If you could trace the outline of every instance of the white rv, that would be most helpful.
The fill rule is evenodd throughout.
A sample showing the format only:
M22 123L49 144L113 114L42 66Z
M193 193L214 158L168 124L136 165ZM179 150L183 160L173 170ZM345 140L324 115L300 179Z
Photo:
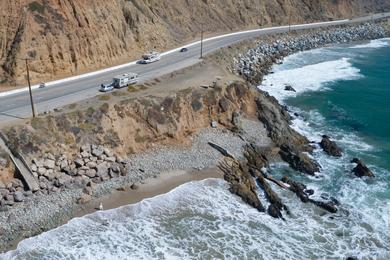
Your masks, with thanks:
M132 84L135 84L138 80L138 74L134 73L128 73L114 77L114 81L113 84L115 88L120 88L128 86Z
M147 64L155 62L160 60L161 58L161 54L157 52L151 52L147 54L145 54L142 56L142 60L140 60L140 63L143 64Z

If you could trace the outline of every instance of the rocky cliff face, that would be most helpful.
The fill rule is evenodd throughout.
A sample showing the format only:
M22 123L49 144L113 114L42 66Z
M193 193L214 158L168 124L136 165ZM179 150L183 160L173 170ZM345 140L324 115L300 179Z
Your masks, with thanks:
M239 126L236 122L237 112L254 117L256 113L255 96L257 95L247 84L240 82L234 82L227 86L219 86L207 89L199 88L191 88L183 90L174 95L163 97L144 97L136 99L132 98L123 100L119 103L107 103L103 101L96 102L96 106L80 110L74 109L69 112L62 112L52 115L39 117L31 120L28 124L11 127L4 131L10 142L10 148L15 151L20 151L30 158L41 157L46 151L55 154L61 153L70 155L78 151L80 145L89 144L100 145L111 148L115 152L122 155L126 155L152 148L160 144L167 145L172 144L176 145L189 143L188 137L195 132L209 126L214 121L223 126L234 131L238 130Z
M274 24L288 23L288 13L291 13L293 22L312 21L357 15L371 11L381 11L390 8L388 1L380 0L360 0L356 1L340 0L327 1L285 0L268 0L264 1L250 0L195 0L191 1L175 0L105 0L81 1L69 0L60 1L50 0L5 0L0 2L0 84L24 84L24 63L19 59L28 57L34 59L31 63L31 72L33 81L70 75L122 62L139 56L142 52L152 49L162 50L198 37L203 23L206 33L215 33Z

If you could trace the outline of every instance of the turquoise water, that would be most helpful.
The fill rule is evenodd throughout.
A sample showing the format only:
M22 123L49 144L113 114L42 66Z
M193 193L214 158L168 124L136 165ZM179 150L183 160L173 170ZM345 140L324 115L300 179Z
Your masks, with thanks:
M222 180L212 179L184 184L168 193L135 204L74 219L66 225L21 242L16 250L0 255L0 259L203 259L342 259L353 256L363 259L390 259L390 157L389 153L390 115L390 39L382 39L356 45L345 45L314 50L293 55L285 59L284 64L274 68L274 73L267 76L260 88L269 92L299 115L293 122L293 127L313 141L320 141L322 133L330 135L343 149L343 156L337 159L328 156L317 146L312 156L321 164L322 170L315 178L292 171L285 163L274 164L270 170L272 175L279 177L290 175L293 179L302 181L315 191L314 197L326 193L337 198L341 204L336 214L330 214L310 204L304 204L291 192L271 185L291 211L291 216L285 215L286 221L275 219L247 205L239 198L230 194L227 184ZM356 156L363 159L376 175L374 179L357 178L351 172L353 166L349 161ZM298 93L284 91L284 84L291 84ZM261 201L267 206L265 195L259 190Z
M347 131L351 131L361 138L366 143L371 145L375 148L366 155L368 161L384 168L390 169L390 46L379 48L349 48L341 52L353 57L350 60L351 65L360 70L361 77L357 80L345 81L338 81L326 85L330 89L326 91L305 93L297 97L288 99L287 104L300 108L306 111L316 109L325 119L326 123Z

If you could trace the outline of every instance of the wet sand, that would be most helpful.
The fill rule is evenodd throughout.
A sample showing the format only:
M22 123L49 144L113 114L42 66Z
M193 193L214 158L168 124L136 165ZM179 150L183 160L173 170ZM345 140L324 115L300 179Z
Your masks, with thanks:
M100 203L102 203L104 210L114 209L122 206L139 202L145 199L154 197L158 195L164 194L185 183L193 181L198 181L210 178L222 178L223 176L222 172L217 168L211 168L199 171L174 171L162 173L155 178L149 178L143 183L135 183L136 189L127 188L123 191L115 190L110 194L97 199L92 200L91 202L84 205L77 211L74 217L81 217L94 212L98 210Z

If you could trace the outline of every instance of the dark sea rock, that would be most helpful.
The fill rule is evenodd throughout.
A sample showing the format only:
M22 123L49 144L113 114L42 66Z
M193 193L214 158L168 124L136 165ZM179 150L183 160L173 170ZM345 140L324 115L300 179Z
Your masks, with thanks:
M296 91L291 85L285 85L285 86L284 90L287 91L297 92Z
M292 118L286 108L280 105L276 99L272 96L265 92L260 91L258 98L256 100L258 119L263 123L267 130L269 136L276 145L279 146L283 144L290 144L295 147L302 149L309 143L308 139L294 130L290 126Z
M307 155L301 152L294 151L289 145L282 145L279 153L282 159L287 162L290 166L292 168L297 171L310 175L315 175L315 172L319 172L320 171L320 167L318 163L312 159Z
M290 185L289 189L297 195L303 203L305 203L309 202L321 208L322 208L331 213L336 213L338 210L337 205L339 205L339 201L332 197L328 200L322 201L318 201L310 198L307 192L307 186L302 183L295 181L292 180L286 176L284 177L283 177L281 181L286 183Z
M247 167L244 163L239 162L235 160L229 161L224 161L219 164L219 168L224 172L224 178L230 185L229 191L234 194L242 198L242 200L251 206L255 208L261 212L265 212L265 209L257 195L256 190L257 186Z
M329 136L325 135L323 135L320 144L321 147L328 155L336 157L341 157L342 155L342 151L340 147L333 141L331 141Z
M358 158L354 158L351 162L351 163L355 163L358 165L351 171L358 177L365 177L363 176L370 177L375 177L375 176L371 170L359 159Z

